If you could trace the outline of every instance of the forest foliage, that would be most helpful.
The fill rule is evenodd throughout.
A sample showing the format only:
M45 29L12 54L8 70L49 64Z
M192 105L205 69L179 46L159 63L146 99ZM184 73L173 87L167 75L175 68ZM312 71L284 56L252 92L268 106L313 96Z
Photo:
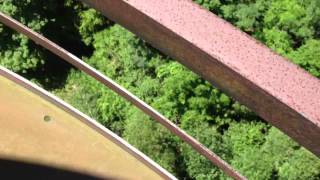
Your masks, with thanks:
M83 59L86 62L128 89L151 105L223 158L239 171L250 179L320 179L320 160L281 132L264 121L248 109L169 57L156 50L133 34L104 17L99 13L77 1L69 0L0 0L0 11L4 12L51 39ZM0 24L0 64L22 75L59 96L80 110L97 120L149 156L180 179L228 179L222 172L180 140L126 101L93 79L64 63L60 59L41 48L25 37ZM198 4L225 19L306 70L316 77L320 79L320 0L194 0Z

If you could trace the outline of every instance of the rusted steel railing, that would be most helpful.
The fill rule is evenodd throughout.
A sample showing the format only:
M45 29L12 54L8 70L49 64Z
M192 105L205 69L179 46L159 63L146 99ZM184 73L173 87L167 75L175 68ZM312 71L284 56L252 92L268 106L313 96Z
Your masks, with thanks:
M0 22L25 35L43 47L49 50L63 59L76 67L94 78L130 102L145 113L160 123L174 134L181 138L185 142L191 146L198 152L204 156L223 171L228 175L236 179L246 179L246 178L233 169L229 164L222 159L191 136L186 133L172 122L150 106L114 81L90 66L80 59L64 49L59 46L48 39L33 31L27 27L17 21L6 15L0 12Z
M250 108L267 121L280 129L316 155L320 157L320 81L302 69L288 61L257 41L217 16L195 4L190 0L81 0L101 12L109 18L122 25L165 53L175 58L180 62L222 90Z

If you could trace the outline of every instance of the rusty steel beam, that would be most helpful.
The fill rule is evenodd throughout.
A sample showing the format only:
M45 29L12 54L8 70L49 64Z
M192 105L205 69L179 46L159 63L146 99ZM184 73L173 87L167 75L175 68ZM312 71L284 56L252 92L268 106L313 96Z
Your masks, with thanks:
M159 49L177 60L222 90L250 108L264 119L284 132L319 157L320 153L320 81L305 71L274 52L256 40L217 16L188 0L81 0L101 12L112 20L122 25Z
M35 32L12 18L0 12L0 21L11 28L25 35L35 42L63 59L97 80L116 93L121 96L158 122L189 145L195 150L206 158L232 178L240 180L244 180L247 179L235 170L226 162L213 152L187 133L146 103L130 92L115 82L111 79L90 66L80 59L53 42L39 34L40 33Z

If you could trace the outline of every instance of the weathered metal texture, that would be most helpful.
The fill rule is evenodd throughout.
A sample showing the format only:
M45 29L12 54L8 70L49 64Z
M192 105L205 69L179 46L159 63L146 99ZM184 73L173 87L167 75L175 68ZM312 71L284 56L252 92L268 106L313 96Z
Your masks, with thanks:
M98 178L115 179L176 179L172 175L122 139L98 123L47 92L32 84L26 80L0 66L0 127L1 131L0 142L0 160L7 159L33 163L50 166L87 174Z
M228 94L247 106L273 125L277 127L318 156L320 156L320 81L302 69L285 59L251 37L217 16L188 0L82 0L111 19L127 28L150 43L155 47L174 58Z
M191 146L198 152L204 156L227 174L235 179L246 179L246 178L233 169L230 165L218 156L213 152L177 126L172 122L150 106L127 90L115 82L87 64L80 59L46 38L28 28L17 21L4 14L0 12L0 21L6 25L27 36L38 44L49 50L63 59L76 67L94 78L130 102L145 113L160 123L174 134L181 138L185 142Z

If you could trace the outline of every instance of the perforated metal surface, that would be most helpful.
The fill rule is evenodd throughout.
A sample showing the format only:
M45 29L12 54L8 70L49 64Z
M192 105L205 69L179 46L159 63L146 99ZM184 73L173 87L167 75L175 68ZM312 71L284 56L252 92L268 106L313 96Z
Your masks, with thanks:
M283 131L315 154L320 156L320 81L302 69L288 61L257 41L220 18L188 0L82 0L103 13L108 17L124 26L167 54L175 58L180 62L253 110L266 120Z

